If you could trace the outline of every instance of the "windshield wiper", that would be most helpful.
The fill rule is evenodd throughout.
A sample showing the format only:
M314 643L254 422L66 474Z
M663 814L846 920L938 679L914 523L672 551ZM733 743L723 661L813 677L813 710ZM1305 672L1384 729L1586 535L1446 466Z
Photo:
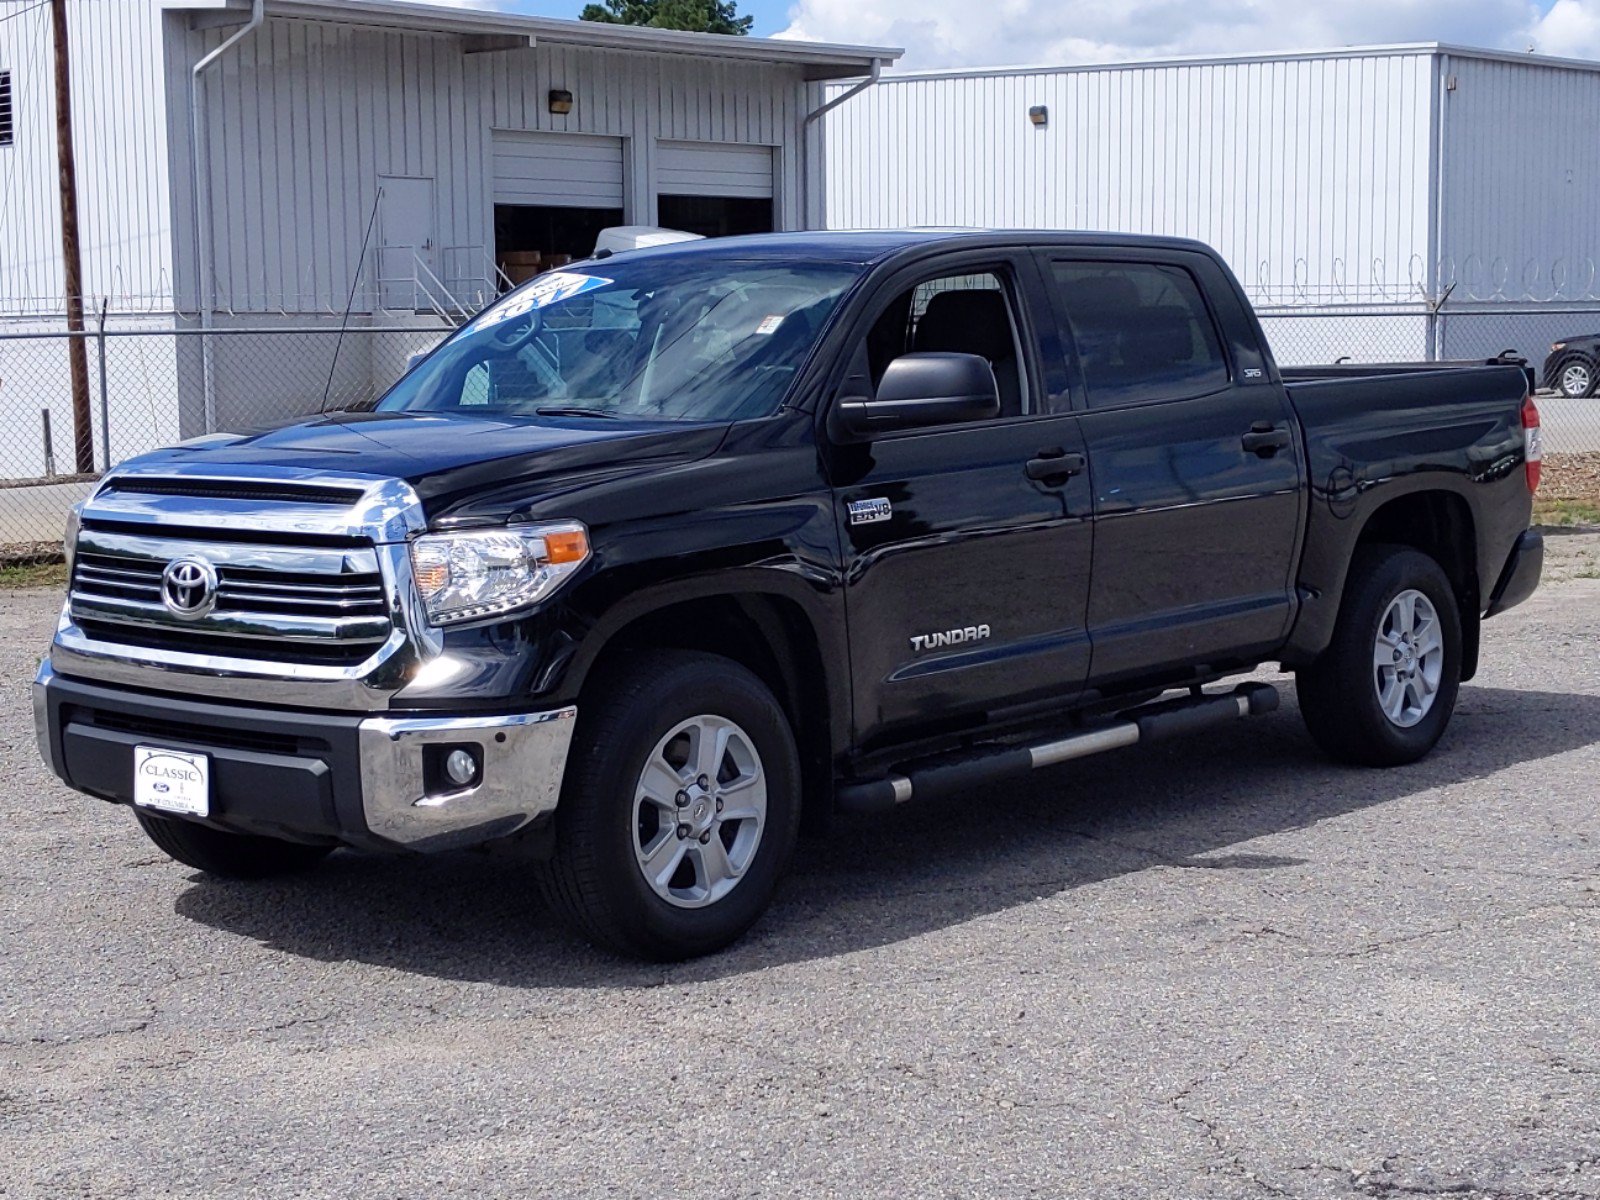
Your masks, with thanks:
M546 416L589 417L613 420L621 419L617 414L603 410L577 406L546 406L534 408L535 415Z

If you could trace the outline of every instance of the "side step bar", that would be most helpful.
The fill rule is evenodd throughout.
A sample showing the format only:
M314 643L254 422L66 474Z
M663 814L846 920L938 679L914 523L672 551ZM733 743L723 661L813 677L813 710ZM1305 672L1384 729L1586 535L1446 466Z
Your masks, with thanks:
M981 749L966 757L910 767L905 773L842 786L836 794L836 804L844 811L860 813L884 812L913 799L943 796L1052 765L1135 744L1155 742L1202 731L1246 717L1274 712L1279 706L1279 694L1272 684L1255 682L1238 685L1231 693L1211 695L1197 694L1132 709L1113 722L1071 736L1029 746Z

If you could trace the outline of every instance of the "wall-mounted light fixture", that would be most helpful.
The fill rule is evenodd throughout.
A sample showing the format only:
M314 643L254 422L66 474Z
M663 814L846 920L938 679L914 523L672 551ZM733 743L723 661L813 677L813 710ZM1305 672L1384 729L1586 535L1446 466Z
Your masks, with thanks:
M1036 126L1047 126L1049 118L1048 107L1044 105L1036 105L1030 107L1028 111L1028 117L1031 123Z
M553 89L548 92L548 108L550 113L558 115L567 115L573 110L573 95L569 90Z

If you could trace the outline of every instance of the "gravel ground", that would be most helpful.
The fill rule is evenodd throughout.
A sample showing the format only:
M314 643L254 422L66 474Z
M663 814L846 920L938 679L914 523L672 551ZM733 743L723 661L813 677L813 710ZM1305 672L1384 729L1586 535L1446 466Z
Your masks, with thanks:
M769 918L733 952L683 967L643 967L607 959L565 937L536 905L515 862L469 856L409 862L340 855L306 878L252 886L207 881L159 856L124 812L67 792L36 761L25 684L52 623L55 598L43 591L0 594L0 752L10 779L0 811L0 1196L930 1196L1175 1197L1600 1196L1600 746L1600 583L1566 567L1600 536L1553 538L1559 582L1487 628L1484 665L1435 757L1392 773L1334 768L1315 756L1290 700L1282 712L1198 741L1088 760L1031 782L839 827L831 841L809 843Z

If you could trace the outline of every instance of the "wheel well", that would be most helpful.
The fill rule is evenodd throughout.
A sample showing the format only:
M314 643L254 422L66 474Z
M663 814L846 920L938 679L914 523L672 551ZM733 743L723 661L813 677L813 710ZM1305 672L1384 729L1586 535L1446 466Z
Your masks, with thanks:
M1470 508L1462 497L1451 492L1429 491L1400 497L1386 503L1372 515L1358 539L1358 545L1382 544L1407 546L1427 554L1438 562L1450 582L1458 600L1464 639L1463 679L1470 679L1476 671L1479 621L1481 608L1475 525Z
M833 763L825 669L817 637L801 606L791 600L762 593L705 597L670 605L635 618L612 635L585 675L583 691L612 664L643 648L692 650L728 658L750 670L767 685L782 706L794 732L803 774L803 805L807 825L824 819L832 799Z
M1363 529L1358 544L1395 544L1409 546L1429 555L1439 563L1462 600L1476 600L1478 588L1476 533L1470 508L1462 497L1450 492L1430 491L1403 496L1390 501L1374 512Z
M1592 352L1581 349L1574 349L1564 352L1547 371L1546 385L1553 388L1557 386L1559 374L1573 363L1578 363L1594 370L1600 365L1600 352Z

